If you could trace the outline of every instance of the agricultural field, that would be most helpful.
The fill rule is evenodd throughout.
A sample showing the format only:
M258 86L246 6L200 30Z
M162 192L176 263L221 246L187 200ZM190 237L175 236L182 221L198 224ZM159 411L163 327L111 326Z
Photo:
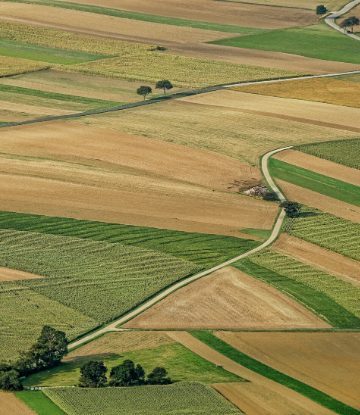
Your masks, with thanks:
M318 3L316 0L257 0L247 0L247 3L254 4L259 4L271 6L278 6L288 8L286 7L297 8L301 8L311 10L315 10ZM322 3L327 7L328 10L335 11L339 9L346 4L347 4L347 0L327 0ZM226 0L228 1L241 2L240 0Z
M360 18L360 6L358 5L352 9L347 13L342 16L341 17L341 18L336 19L336 23L339 25L344 20L352 16L354 16L358 18ZM353 31L355 33L359 33L360 31L358 27L356 26L354 26Z
M333 142L317 143L295 147L295 149L304 153L312 155L323 159L328 160L356 169L360 169L360 139L354 139L356 140L337 141Z
M356 409L360 410L360 403L357 384L357 373L359 369L360 361L359 350L357 346L359 339L359 333L246 333L217 331L216 336L247 355L285 374L301 381L343 402Z
M360 85L348 79L340 77L326 78L304 79L285 82L281 82L270 84L241 86L234 89L238 91L262 95L311 101L320 102L337 105L360 108Z
M0 77L15 75L24 73L37 71L49 68L48 64L41 62L37 62L26 59L17 58L11 57L1 57L1 62Z
M36 413L23 403L14 395L12 393L0 392L0 408L1 414L6 415L17 415L21 414L26 415L36 415Z
M226 267L180 289L122 326L128 328L156 329L177 328L189 328L256 329L316 328L325 328L329 326L293 300L269 286L231 267Z
M199 383L189 382L174 385L162 386L151 386L131 388L88 389L56 388L45 389L43 393L56 403L59 407L65 410L68 415L86 415L91 414L112 415L115 410L118 415L133 413L152 415L170 414L170 411L180 415L190 413L201 415L206 415L210 412L217 415L221 415L240 414L240 411L210 387Z

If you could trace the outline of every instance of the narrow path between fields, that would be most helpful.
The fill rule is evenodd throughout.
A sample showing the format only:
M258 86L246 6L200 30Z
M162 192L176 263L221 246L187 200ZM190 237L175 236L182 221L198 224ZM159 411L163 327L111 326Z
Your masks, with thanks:
M125 329L117 329L118 325L122 324L131 319L166 297L180 288L196 280L216 271L265 248L273 242L279 235L283 221L285 217L285 212L282 208L276 221L270 236L263 244L247 252L200 273L196 274L173 285L159 294L144 303L134 310L126 314L112 323L103 328L98 330L87 336L79 340L69 344L68 348L77 347L84 343L89 341L98 336L107 332L117 330L127 330ZM271 188L278 196L281 201L286 201L285 197L276 186L269 173L267 163L270 156L281 151L292 148L292 146L277 149L269 152L263 156L261 164L262 170L266 180Z
M335 19L339 18L341 16L349 11L357 5L360 4L360 0L354 0L344 6L343 8L336 12L331 12L331 14L324 19L325 21L329 26L343 34L344 34L358 41L360 41L360 37L355 35L351 33L347 33L347 31L342 28L335 23Z

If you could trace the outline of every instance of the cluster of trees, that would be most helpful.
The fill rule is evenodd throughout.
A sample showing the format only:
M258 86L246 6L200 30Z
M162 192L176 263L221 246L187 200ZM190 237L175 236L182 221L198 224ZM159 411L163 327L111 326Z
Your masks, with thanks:
M62 358L67 354L67 348L68 342L65 333L57 330L49 326L44 326L36 343L32 345L28 351L21 353L19 359L14 362L0 362L0 389L7 390L22 390L23 388L19 378L34 373L57 366L61 363Z
M155 88L157 89L161 89L165 92L163 93L166 94L166 90L169 90L173 88L173 86L169 80L162 80L157 82ZM152 88L149 86L140 86L137 90L137 94L143 96L144 100L147 98L145 97L151 93L152 93Z
M299 217L301 208L301 204L291 201L285 201L281 203L280 206L283 207L288 217L293 218Z
M359 25L359 20L357 17L353 16L350 17L342 21L339 25L341 27L345 29L350 28L351 28L352 33L353 31L354 26Z
M326 14L328 10L327 9L324 5L320 5L316 7L316 14L319 15L324 15Z
M146 377L146 373L140 364L135 365L133 361L129 360L125 360L122 364L116 366L111 369L109 379L109 386L116 387L147 385L159 385L172 384L171 379L167 375L166 369L162 367L157 367ZM79 387L85 387L96 388L103 387L107 381L106 372L107 374L107 369L103 361L88 361L82 365L80 370L81 376L79 380Z

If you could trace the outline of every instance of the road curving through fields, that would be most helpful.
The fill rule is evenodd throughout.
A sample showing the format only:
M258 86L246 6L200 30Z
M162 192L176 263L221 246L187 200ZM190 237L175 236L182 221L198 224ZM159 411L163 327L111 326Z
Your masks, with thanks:
M360 41L360 37L355 35L352 33L347 33L347 31L335 23L335 20L343 15L359 4L360 4L360 0L353 0L344 6L341 10L334 12L333 12L324 19L325 21L329 26L343 34L344 34L358 41Z

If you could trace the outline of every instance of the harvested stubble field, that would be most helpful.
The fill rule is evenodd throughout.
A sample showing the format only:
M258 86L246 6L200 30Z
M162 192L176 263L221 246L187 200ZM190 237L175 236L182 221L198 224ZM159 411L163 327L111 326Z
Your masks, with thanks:
M176 342L163 332L133 331L135 332L121 332L107 333L101 337L92 341L85 345L70 352L63 360L65 362L73 362L108 356L116 354L120 354L132 351L151 348Z
M38 278L43 278L42 276L17 270L4 267L0 267L0 281L12 281L29 279Z
M325 328L330 326L315 316L296 302L273 288L231 267L226 267L180 289L122 326L129 328L181 328L268 329L303 328Z
M358 343L360 339L358 333L249 333L215 332L218 337L249 356L279 371L305 383L356 409L360 410L360 400L358 390L358 373L360 366L360 357Z
M5 122L18 122L50 116L55 116L73 114L75 111L63 110L65 109L51 108L38 106L19 103L12 103L8 101L0 101L0 119Z
M272 156L272 158L318 173L344 182L350 183L356 186L360 186L360 170L342 165L328 160L322 159L313 155L300 151L290 149L278 153ZM342 152L346 152L343 149Z
M246 3L257 4L261 4L271 6L276 6L296 8L300 8L312 10L315 10L318 3L316 0L246 0ZM327 10L335 11L339 9L344 5L347 4L347 0L326 0L322 3L329 9ZM231 2L241 2L241 0L225 0Z
M313 267L335 276L359 288L360 288L360 262L354 260L343 256L332 251L328 250L295 237L284 232L271 246L272 249L284 255L289 256L299 261L307 264Z
M15 75L30 72L38 71L44 69L48 69L49 65L45 63L32 61L30 60L18 58L8 57L1 57L0 77Z
M36 413L34 412L22 402L15 396L11 393L7 392L0 392L0 411L2 415L36 415Z
M330 139L358 138L358 134L349 131L309 124L307 118L304 123L280 118L278 114L271 116L260 115L256 112L248 113L246 109L229 107L224 105L210 105L215 102L203 97L209 105L200 105L178 100L124 111L120 114L110 113L76 119L70 122L95 127L101 127L179 144L223 155L251 165L258 165L260 156L266 152L284 145L326 141ZM223 91L232 95L231 102L239 107L241 103L241 99L237 92ZM255 97L250 94L243 94L246 96ZM306 114L310 117L310 109ZM265 107L271 111L269 106Z
M100 415L109 415L115 413L120 415L133 413L152 415L163 415L171 413L182 415L189 414L207 415L211 413L219 415L242 414L239 410L210 387L196 382L183 382L178 384L162 386L150 386L122 388L85 389L75 388L46 388L42 392L61 408L69 415L83 415L87 414Z
M335 216L360 224L360 208L352 204L341 201L308 189L306 189L300 186L292 184L282 180L276 179L276 183L278 184L289 200L296 201L304 205L310 206Z
M255 94L312 101L345 106L360 108L360 84L349 81L332 78L323 78L321 79L306 79L260 85L251 85L234 88L236 90Z

